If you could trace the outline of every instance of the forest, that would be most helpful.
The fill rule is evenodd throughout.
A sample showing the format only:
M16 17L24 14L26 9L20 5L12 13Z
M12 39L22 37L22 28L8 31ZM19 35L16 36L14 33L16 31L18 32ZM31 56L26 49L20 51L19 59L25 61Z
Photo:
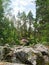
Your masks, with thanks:
M6 16L9 14L6 15L7 10L8 12L9 13L11 9L9 8L10 2L10 0L0 0L0 45L10 44L11 45L15 44L18 45L20 44L22 39L25 39L29 41L29 45L34 44L32 45L39 43L46 45L49 45L49 0L37 0L35 1L36 5L36 17L34 18L31 10L29 11L27 15L26 14L24 10L21 14L20 11L18 12L17 17L16 19L15 16L8 16L10 17Z
M0 65L49 65L49 0L8 0L0 0ZM23 12L19 11L17 12L18 7L17 9L15 9L15 11L14 13L13 8L15 8L15 7L12 6L12 9L10 5L12 4L11 1L14 1L12 2L17 1L18 1L19 5L18 4L20 10L21 9L23 10L24 8L20 8L20 5L21 4L23 4L23 6L28 4L26 3L28 2L30 4L30 1L31 1L31 5L32 3L33 4L33 1L35 1L34 2L35 8L36 13L35 11L35 18L34 15L34 9L32 12L32 10L34 7L33 5L30 6L32 7L29 6L28 9L30 8L29 7L31 8L30 9L29 13L27 9L26 11L22 11ZM18 13L17 14L16 16L12 14L16 13L14 14ZM14 5L18 5L17 4L17 2L14 3L16 4ZM28 14L26 14L26 12L27 11Z

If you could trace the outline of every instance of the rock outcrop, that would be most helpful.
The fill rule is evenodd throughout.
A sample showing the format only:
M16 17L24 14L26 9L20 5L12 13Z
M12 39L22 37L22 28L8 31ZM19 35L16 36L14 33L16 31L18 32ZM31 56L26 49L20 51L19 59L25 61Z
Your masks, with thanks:
M49 63L49 48L48 48L45 46L41 44L38 44L33 47L29 46L16 46L10 47L9 45L1 46L0 47L0 61L10 62L14 63L13 64L14 65L17 63L17 65L46 65L44 64ZM7 63L7 65L8 65L8 64ZM10 64L9 63L9 65L10 65ZM12 65L12 64L11 64L11 65Z
M0 62L0 65L24 65L26 64L14 63L4 62Z

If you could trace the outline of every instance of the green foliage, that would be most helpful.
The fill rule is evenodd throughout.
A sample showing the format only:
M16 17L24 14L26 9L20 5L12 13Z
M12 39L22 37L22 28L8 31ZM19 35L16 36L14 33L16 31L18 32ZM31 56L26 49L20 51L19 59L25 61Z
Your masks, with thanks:
M3 45L7 43L11 44L15 44L17 39L17 37L15 41L16 29L14 27L13 23L12 23L6 18L4 18L1 30L0 31L1 34L0 39L0 43L4 44Z
M16 41L18 45L19 41L17 40L16 27L15 29L13 22L12 24L12 20L11 22L8 18L4 17L4 9L3 2L4 4L3 0L0 0L0 45L4 45L4 44L8 43L12 45L12 44L16 44ZM7 1L6 0L6 2L7 2Z
M38 23L39 21L38 27L37 25L38 34L37 32L38 37L37 37L39 42L43 42L42 43L46 42L48 45L49 39L49 29L48 31L49 27L49 1L47 0L42 0L44 1L40 0L36 0L36 19Z
M6 19L5 13L9 11L10 10L12 9L9 8L10 2L10 0L0 0L0 45L5 45L3 44L9 43L10 45L15 44L20 44L20 40L23 38L28 39L30 44L36 43L34 44L39 43L40 43L40 42L44 44L47 44L48 46L49 40L49 1L47 0L41 1L43 0L36 0L36 19L33 18L33 15L31 11L30 10L27 16L25 12L20 13L19 11L18 16L18 20L16 22L17 27L15 29L14 24L14 19L13 21L8 19L7 17Z

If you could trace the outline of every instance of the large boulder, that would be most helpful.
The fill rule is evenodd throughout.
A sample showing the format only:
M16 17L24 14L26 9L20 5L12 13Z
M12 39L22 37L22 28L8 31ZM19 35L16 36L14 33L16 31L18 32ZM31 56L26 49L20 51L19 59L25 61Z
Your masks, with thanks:
M35 50L41 52L43 56L44 55L49 55L49 48L44 45L40 44L36 44L34 47Z
M48 63L49 61L49 48L47 46L40 44L36 44L34 47L35 50L41 52L42 56L44 60L43 63L45 60L45 63Z
M18 49L18 47L14 49L14 53L16 58L17 59L23 63L30 65L36 65L36 61L37 55L35 55L39 52L37 50L36 52L33 48L26 46L23 47L23 46L19 47ZM16 61L17 63L17 60Z
M1 46L0 47L0 60L6 61L7 62L11 62L16 64L17 62L17 65L19 64L32 65L45 65L45 63L49 63L49 50L48 52L49 49L49 48L48 48L45 46L40 44L36 44L34 47L28 46L16 46L10 47L9 45ZM10 65L10 64L9 63L9 65Z
M17 58L20 62L30 65L37 65L35 64L39 65L37 64L43 65L44 64L45 65L45 59L46 61L45 54L48 58L47 59L49 62L48 57L49 59L48 54L49 56L48 52L49 54L48 49L46 46L39 44L38 44L33 47L33 48L29 46L23 46L15 47L14 52L16 59L17 62ZM38 60L38 61L37 62L37 60Z

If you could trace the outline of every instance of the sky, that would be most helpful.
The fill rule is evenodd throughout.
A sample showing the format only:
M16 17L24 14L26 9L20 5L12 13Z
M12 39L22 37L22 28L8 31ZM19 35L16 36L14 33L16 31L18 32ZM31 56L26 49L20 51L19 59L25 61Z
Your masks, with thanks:
M36 15L36 7L35 0L11 0L11 6L13 10L12 11L13 15L15 15L16 16L19 10L21 12L25 11L25 12L27 15L30 10L31 10L33 14L33 17L37 16Z

